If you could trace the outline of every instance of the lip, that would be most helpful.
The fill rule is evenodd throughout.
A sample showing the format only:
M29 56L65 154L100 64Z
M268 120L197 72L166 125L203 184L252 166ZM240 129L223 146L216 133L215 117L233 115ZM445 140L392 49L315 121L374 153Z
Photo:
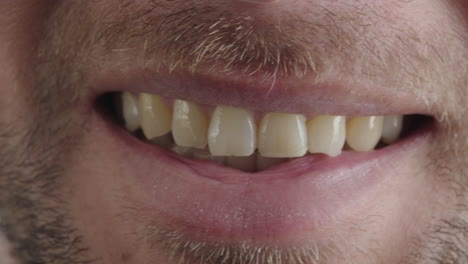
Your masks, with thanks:
M368 153L345 152L338 157L332 158L316 155L296 159L259 173L251 174L229 168L210 162L189 160L161 148L144 143L109 120L104 123L101 117L97 123L124 153L126 166L136 169L124 181L131 182L136 181L136 186L127 190L125 194L138 210L141 218L155 225L181 231L191 237L200 240L263 243L301 243L304 233L322 231L333 221L345 221L364 207L379 199L376 190L393 176L391 171L396 167L406 164L415 155L419 157L429 144L428 137L431 133L430 127L424 127L396 144ZM301 80L285 78L277 79L275 88L270 90L271 84L260 76L245 76L241 74L224 76L206 73L156 72L135 70L130 72L107 72L92 79L90 101L105 93L117 91L127 91L135 93L146 92L160 95L169 98L190 100L200 104L213 105L225 104L262 112L288 112L309 114L330 114L350 116L363 116L393 114L428 114L424 103L417 101L414 96L406 94L393 95L385 86L370 91L365 87L353 87L330 81L314 84L309 77Z
M340 179L335 177L328 177L338 174L334 172L345 170L350 170L370 164L374 166L378 163L387 162L400 152L413 148L426 136L431 132L431 124L424 124L415 131L408 137L393 144L380 149L368 152L343 151L338 157L330 157L321 154L307 155L299 158L295 158L255 173L246 172L221 165L213 161L205 160L198 160L184 157L157 145L146 143L133 136L121 128L113 128L119 130L116 135L131 148L136 148L135 151L144 151L148 157L161 160L172 167L173 166L186 171L185 175L199 177L203 177L209 180L217 181L223 184L245 184L268 183L284 180L301 180L302 177L313 178L316 184L321 184L322 180L333 180L340 181Z
M303 243L303 234L323 230L332 221L341 221L356 213L356 207L375 202L378 196L376 189L390 180L392 169L403 164L414 155L420 156L425 147L429 144L430 126L422 127L411 135L397 143L388 147L367 153L345 152L340 157L330 158L323 156L308 156L290 161L262 172L252 174L221 166L213 162L192 160L181 157L165 149L145 143L110 121L103 122L101 118L99 131L104 131L125 155L128 166L136 168L133 175L126 175L128 182L134 181L138 184L124 195L131 197L139 197L131 201L139 209L140 217L156 225L180 231L192 238L207 241L226 241L233 243L248 241L256 243Z
M397 92L391 87L380 85L373 87L362 85L350 85L349 82L341 81L326 80L316 83L313 76L301 78L289 77L279 77L274 80L267 78L264 74L248 75L240 73L231 73L227 76L220 73L216 74L209 70L193 73L176 71L172 72L167 70L153 71L141 69L135 69L130 71L105 71L100 74L92 74L88 76L95 76L87 86L91 87L90 101L105 93L127 91L134 93L139 93L143 92L155 94L171 99L182 99L209 106L226 105L245 108L257 112L299 113L311 116L318 115L343 115L347 117L395 114L407 115L411 114L432 115L425 102L421 100L419 96L412 94L404 89Z

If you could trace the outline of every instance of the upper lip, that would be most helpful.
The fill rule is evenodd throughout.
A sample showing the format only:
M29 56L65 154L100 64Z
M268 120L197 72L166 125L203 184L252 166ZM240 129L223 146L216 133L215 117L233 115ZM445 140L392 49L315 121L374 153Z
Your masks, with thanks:
M352 217L347 213L359 211L357 200L367 205L380 198L382 192L367 191L381 188L379 184L392 176L391 169L404 163L406 159L424 153L429 143L422 133L384 150L361 154L349 153L335 159L324 159L314 164L307 158L299 159L274 170L261 173L259 177L213 165L209 166L181 159L173 159L171 155L158 148L144 144L121 130L109 129L107 136L117 131L121 142L123 162L138 169L124 177L131 183L135 178L138 186L126 193L131 198L134 192L143 195L136 203L141 203L146 210L141 215L146 218L149 212L156 212L162 216L161 222L167 221L195 236L202 234L203 238L238 242L243 240L262 241L266 236L293 243L301 243L296 240L306 230L316 230L335 224L335 219L346 220ZM232 105L262 112L291 112L309 114L335 114L351 116L428 113L424 103L420 102L411 94L394 93L387 87L376 86L373 90L367 87L347 85L343 82L328 80L316 84L310 79L278 78L273 90L270 83L257 76L227 75L211 73L157 72L134 69L126 72L110 71L95 75L96 79L92 80L92 96L118 91L144 92L211 105Z
M240 74L226 74L210 72L201 73L181 72L170 72L166 70L155 71L134 69L129 71L104 71L92 78L92 96L98 96L106 92L126 91L137 93L142 92L156 94L173 99L181 99L212 106L225 105L240 107L259 112L303 113L311 116L318 115L328 115L363 116L397 114L411 114L432 115L427 103L408 90L400 89L396 92L390 87L384 87L377 85L371 88L365 86L349 84L342 81L326 80L317 83L313 77L295 78L279 77L274 80L260 76L252 76Z

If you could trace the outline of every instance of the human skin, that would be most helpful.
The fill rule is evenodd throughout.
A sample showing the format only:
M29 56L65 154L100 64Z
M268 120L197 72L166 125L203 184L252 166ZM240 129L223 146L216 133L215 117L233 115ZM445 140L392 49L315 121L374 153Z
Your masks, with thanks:
M9 0L0 2L0 182L0 225L11 246L13 259L18 263L101 263L105 264L134 263L256 263L302 263L287 254L301 254L296 249L312 250L316 256L302 259L310 264L369 263L468 263L468 70L468 3L463 0L364 1L278 0L257 4L218 0L132 1L100 0L94 1ZM404 159L388 158L375 184L353 204L346 203L342 214L322 222L318 221L302 232L292 229L263 236L248 227L242 232L208 232L169 221L165 213L174 212L180 222L191 219L191 201L203 201L218 192L242 198L243 186L211 185L181 189L186 185L164 180L175 178L180 170L133 146L136 142L117 134L94 105L96 97L115 88L114 83L132 83L143 75L154 83L171 76L199 75L222 80L248 78L249 69L259 69L254 76L268 80L268 91L252 88L259 98L258 108L268 108L267 94L273 98L282 94L285 85L291 85L290 106L279 105L280 110L306 109L302 104L292 105L293 94L302 94L304 89L326 91L325 83L341 83L329 92L337 98L323 103L311 100L311 113L318 114L322 106L333 114L356 111L378 114L422 114L435 118L430 131L403 152ZM208 45L217 36L224 45L235 41L239 49L229 48L224 52L200 53L199 45ZM183 244L200 246L200 255L226 250L230 255L209 260L183 252ZM238 206L245 212L241 217L248 225L254 214L246 205L250 200L259 208L265 205L248 195ZM207 204L204 213L193 215L202 227L217 213ZM221 17L225 20L230 34L209 33ZM236 57L243 49L248 56L257 51L259 57L249 61ZM358 95L363 107L349 111L354 97L346 94ZM214 100L231 102L225 86ZM277 205L304 206L298 197L290 203L279 201ZM265 51L275 51L283 60L273 60ZM142 181L150 182L155 189L149 192ZM259 184L251 186L252 190L263 193ZM171 41L182 33L183 42ZM293 191L301 192L299 187L290 182ZM272 63L264 64L265 58L272 59ZM312 88L297 84L312 83ZM5 261L10 257L0 251ZM196 94L189 86L185 91ZM227 66L231 74L221 70ZM200 31L192 30L199 24Z

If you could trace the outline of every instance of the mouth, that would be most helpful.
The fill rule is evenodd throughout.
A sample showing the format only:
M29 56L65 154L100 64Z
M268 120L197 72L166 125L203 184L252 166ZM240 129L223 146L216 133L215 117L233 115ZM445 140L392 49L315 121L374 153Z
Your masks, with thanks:
M139 187L127 194L138 193L146 198L137 198L135 203L142 205L142 217L183 232L191 237L205 240L261 243L269 241L300 241L304 231L322 230L332 221L357 214L356 204L370 203L376 199L378 189L396 173L395 168L406 165L406 161L420 155L427 146L435 123L433 118L422 111L408 112L416 109L414 104L401 103L402 109L388 107L393 103L381 104L381 110L376 102L357 101L347 106L339 102L329 107L323 107L323 114L316 110L300 112L285 107L283 112L279 103L269 111L260 97L257 105L251 104L252 98L245 99L249 103L242 104L223 89L219 94L207 96L203 89L189 93L176 89L174 93L164 91L164 86L124 85L120 83L99 96L96 105L107 132L116 140L129 158L123 162L138 164L134 175L127 175L138 179ZM248 89L234 91L242 98ZM291 97L284 97L275 102L292 100ZM221 104L212 104L218 97Z
M168 155L177 157L182 162L203 165L219 165L227 170L229 168L249 173L258 173L264 171L273 171L278 168L284 169L287 162L303 159L313 163L327 159L336 158L344 153L351 155L380 151L427 129L433 119L423 115L394 115L349 117L338 115L320 115L312 116L304 114L254 112L240 107L201 105L187 100L166 98L159 95L146 93L115 92L104 95L100 101L113 121L130 135L147 145L166 151ZM215 179L220 176L212 175Z

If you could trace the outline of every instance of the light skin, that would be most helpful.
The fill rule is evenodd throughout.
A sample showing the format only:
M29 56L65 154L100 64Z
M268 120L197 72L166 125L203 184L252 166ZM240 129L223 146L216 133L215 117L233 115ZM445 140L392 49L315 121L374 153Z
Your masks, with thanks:
M463 0L364 1L286 0L249 2L220 0L55 1L51 0L8 0L0 2L0 186L0 227L9 244L0 243L1 248L12 248L7 252L0 251L0 262L57 264L74 263L132 264L149 263L212 264L269 263L276 264L293 263L322 264L337 263L468 263L468 55L468 3ZM371 190L344 209L342 215L315 225L313 229L254 236L251 228L246 233L208 232L180 223L195 217L203 223L215 211L190 215L192 204L216 193L223 202L227 195L243 200L241 207L250 201L243 186L210 185L181 189L186 185L164 180L177 178L181 171L131 146L135 142L117 137L96 107L95 98L106 92L119 90L118 84L135 83L134 79L148 78L152 84L161 86L161 79L194 75L219 80L245 80L247 75L265 80L269 89L253 92L260 97L257 110L268 107L273 102L262 99L281 94L281 85L290 85L292 93L303 94L309 82L325 90L323 83L342 83L333 106L324 106L335 114L352 102L351 94L362 99L362 110L377 114L395 114L400 108L406 114L423 114L434 118L434 127L415 147L403 151L404 162L385 161L393 166ZM283 110L306 109L309 102L299 102L293 106L276 105ZM139 180L151 174L151 192ZM311 113L320 113L321 102L311 102ZM256 219L246 205L242 220ZM216 100L237 102L220 91ZM174 224L166 213L173 212L180 216ZM259 184L248 189L263 194ZM277 206L288 205L295 208L296 204L278 201ZM394 97L402 100L385 101L382 97ZM183 91L197 94L190 86ZM298 192L291 182L292 193ZM228 214L235 209L223 208Z

